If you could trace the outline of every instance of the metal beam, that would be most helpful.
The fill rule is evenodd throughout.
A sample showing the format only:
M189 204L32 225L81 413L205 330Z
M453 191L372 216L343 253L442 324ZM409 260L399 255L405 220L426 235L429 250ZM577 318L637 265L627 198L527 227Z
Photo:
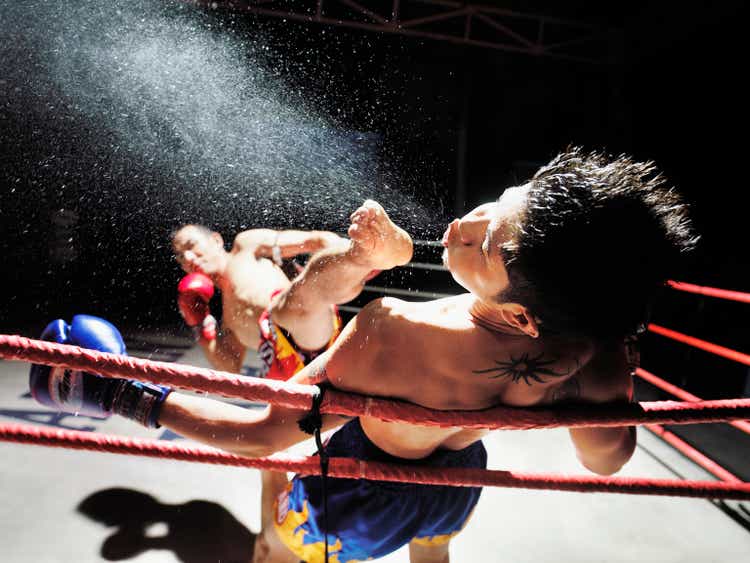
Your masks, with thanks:
M606 46L611 31L585 23L533 14L520 13L491 6L446 0L393 0L390 16L382 16L377 10L383 10L384 3L371 0L325 0L302 0L292 3L284 2L284 8L272 6L280 0L182 0L190 3L212 9L224 9L308 23L313 23L422 38L534 56L588 63L609 63ZM348 16L340 16L344 8L348 9ZM481 21L484 25L472 25L472 21ZM545 39L552 36L556 39L548 43ZM519 24L525 29L522 33L518 28Z

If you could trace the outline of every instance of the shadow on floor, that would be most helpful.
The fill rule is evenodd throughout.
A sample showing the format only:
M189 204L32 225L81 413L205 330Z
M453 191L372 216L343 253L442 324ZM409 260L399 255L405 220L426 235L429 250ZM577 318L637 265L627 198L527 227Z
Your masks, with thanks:
M38 425L42 424L48 426L52 426L67 430L77 430L89 432L96 430L96 426L86 423L101 423L107 419L52 411L50 408L40 407L26 410L20 409L0 409L0 416L32 423Z
M171 550L179 560L185 563L232 563L247 562L252 559L255 535L222 506L213 502L197 500L175 505L163 504L150 495L134 490L119 488L112 488L96 492L82 501L77 508L79 512L91 519L115 530L102 544L100 552L102 557L109 561L118 561L133 558L148 550Z

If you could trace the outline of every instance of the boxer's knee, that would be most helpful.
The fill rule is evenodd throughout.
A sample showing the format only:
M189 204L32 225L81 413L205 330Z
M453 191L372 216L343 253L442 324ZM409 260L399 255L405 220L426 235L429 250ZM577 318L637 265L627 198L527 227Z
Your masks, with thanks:
M299 563L299 558L290 551L281 541L272 525L264 527L256 538L253 555L252 563Z
M332 337L335 326L336 312L334 306L328 303L313 300L307 301L298 294L290 293L286 295L279 295L271 304L269 308L271 318L274 324L286 330L292 337L298 346L306 350L315 350L325 347Z

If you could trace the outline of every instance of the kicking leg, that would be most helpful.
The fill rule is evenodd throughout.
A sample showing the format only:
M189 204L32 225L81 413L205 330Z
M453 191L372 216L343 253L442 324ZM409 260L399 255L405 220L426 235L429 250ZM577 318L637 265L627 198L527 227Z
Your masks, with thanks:
M368 200L351 215L351 223L348 233L351 240L349 246L338 250L324 251L314 255L305 269L292 283L290 287L276 298L271 307L271 315L275 322L289 331L297 343L303 348L314 350L325 347L332 335L333 325L332 319L333 313L332 305L350 301L360 293L366 281L381 271L405 264L412 258L413 244L410 236L391 221L384 209L376 201Z

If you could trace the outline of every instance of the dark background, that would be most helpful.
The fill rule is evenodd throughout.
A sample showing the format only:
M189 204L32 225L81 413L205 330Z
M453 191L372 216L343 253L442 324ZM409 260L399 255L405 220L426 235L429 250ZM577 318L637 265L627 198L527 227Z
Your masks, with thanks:
M597 65L412 38L298 23L166 4L160 17L189 21L221 43L223 36L253 47L240 56L250 65L262 64L283 88L286 103L303 102L329 124L354 135L376 164L364 167L373 174L351 198L321 198L328 188L322 180L313 193L304 174L250 192L246 181L193 165L165 115L148 126L164 131L146 153L119 137L109 124L82 110L74 96L45 74L43 55L52 43L42 19L28 17L38 3L23 0L5 13L0 86L0 254L2 269L0 320L2 331L36 335L50 318L82 312L100 315L131 329L182 331L174 303L174 288L180 274L169 253L168 232L183 221L206 222L230 239L239 230L258 226L345 229L345 216L369 189L399 221L420 238L436 240L455 212L498 196L505 187L524 180L540 165L570 143L655 161L692 205L694 221L702 237L700 248L673 278L704 285L748 291L746 152L746 50L741 2L711 3L492 2L500 7L588 22L607 30ZM649 334L644 342L644 366L707 399L748 395L748 368ZM745 325L747 305L667 291L654 312L654 322L745 352L749 350ZM454 289L447 276L406 273L388 276L382 283L417 289ZM74 2L83 23L99 8L94 0ZM95 20L77 30L98 37L102 20ZM465 185L465 201L455 199L456 184ZM642 398L662 398L658 393L642 388ZM115 102L104 100L107 113L119 111Z

